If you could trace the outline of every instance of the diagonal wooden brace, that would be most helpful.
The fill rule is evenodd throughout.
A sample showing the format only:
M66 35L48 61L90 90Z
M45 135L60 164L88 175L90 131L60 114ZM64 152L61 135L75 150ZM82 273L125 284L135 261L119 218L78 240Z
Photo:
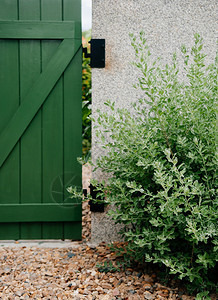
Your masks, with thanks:
M40 75L38 79L29 91L22 101L18 109L6 127L3 131L0 136L0 168L8 156L26 129L30 123L33 118L37 113L40 108L45 101L52 89L62 74L73 58L81 47L81 41L76 39L64 39L51 59L45 69Z

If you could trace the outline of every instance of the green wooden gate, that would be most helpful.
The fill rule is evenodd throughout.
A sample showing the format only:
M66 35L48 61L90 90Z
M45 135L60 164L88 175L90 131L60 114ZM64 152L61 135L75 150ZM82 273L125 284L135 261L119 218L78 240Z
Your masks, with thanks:
M77 157L81 155L81 70L82 62L81 39L81 0L0 0L0 7L0 239L81 239L81 203L74 199L69 199L66 187L72 185L81 188L81 168L77 162Z

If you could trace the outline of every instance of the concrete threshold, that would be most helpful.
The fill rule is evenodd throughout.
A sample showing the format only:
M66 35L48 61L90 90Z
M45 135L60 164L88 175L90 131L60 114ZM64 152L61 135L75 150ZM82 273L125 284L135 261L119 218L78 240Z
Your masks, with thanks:
M81 241L61 240L15 240L0 240L0 248L4 247L8 247L12 248L17 247L25 247L32 248L30 247L45 248L76 248L80 247L82 243Z

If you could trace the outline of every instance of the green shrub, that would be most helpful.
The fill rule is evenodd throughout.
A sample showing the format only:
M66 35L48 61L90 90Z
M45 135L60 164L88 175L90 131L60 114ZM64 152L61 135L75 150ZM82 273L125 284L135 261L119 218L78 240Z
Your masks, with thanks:
M92 100L91 95L91 68L89 64L91 59L83 57L82 70L82 128L83 140L82 144L83 152L83 156L84 158L89 156L91 149L91 121L89 117L90 117L91 113L91 104ZM83 43L84 47L90 48L90 43L89 45L88 40L90 40L91 32L84 32L83 35Z
M213 288L214 271L217 258L217 212L216 179L217 158L216 147L216 106L217 84L217 63L205 66L205 59L206 55L202 53L202 40L199 35L195 35L194 45L190 51L183 46L181 50L184 60L183 71L179 72L179 65L175 54L170 65L162 65L160 58L151 62L151 54L149 50L143 32L138 39L131 35L132 45L135 49L136 57L135 66L140 70L140 76L137 85L144 93L144 97L132 105L132 111L125 109L116 108L115 103L107 102L109 113L99 112L97 123L99 138L106 153L97 160L96 167L111 175L103 185L102 193L106 195L106 202L115 205L115 210L109 212L115 221L124 225L122 234L127 244L127 249L130 259L140 262L152 262L167 267L169 272L190 283L195 291L202 291Z

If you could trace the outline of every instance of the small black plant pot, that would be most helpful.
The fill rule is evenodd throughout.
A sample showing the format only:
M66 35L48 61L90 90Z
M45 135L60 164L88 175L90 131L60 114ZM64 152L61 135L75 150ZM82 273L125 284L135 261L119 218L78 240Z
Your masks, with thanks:
M104 202L103 203L104 199L100 199L99 194L98 196L98 191L97 187L94 187L91 183L90 186L90 194L92 198L97 200L98 201L100 202L95 202L94 200L90 200L89 203L90 207L90 211L95 212L104 212L105 203Z
M90 200L89 203L90 207L90 211L95 212L104 212L104 208L105 204L103 203L94 203L93 200Z

